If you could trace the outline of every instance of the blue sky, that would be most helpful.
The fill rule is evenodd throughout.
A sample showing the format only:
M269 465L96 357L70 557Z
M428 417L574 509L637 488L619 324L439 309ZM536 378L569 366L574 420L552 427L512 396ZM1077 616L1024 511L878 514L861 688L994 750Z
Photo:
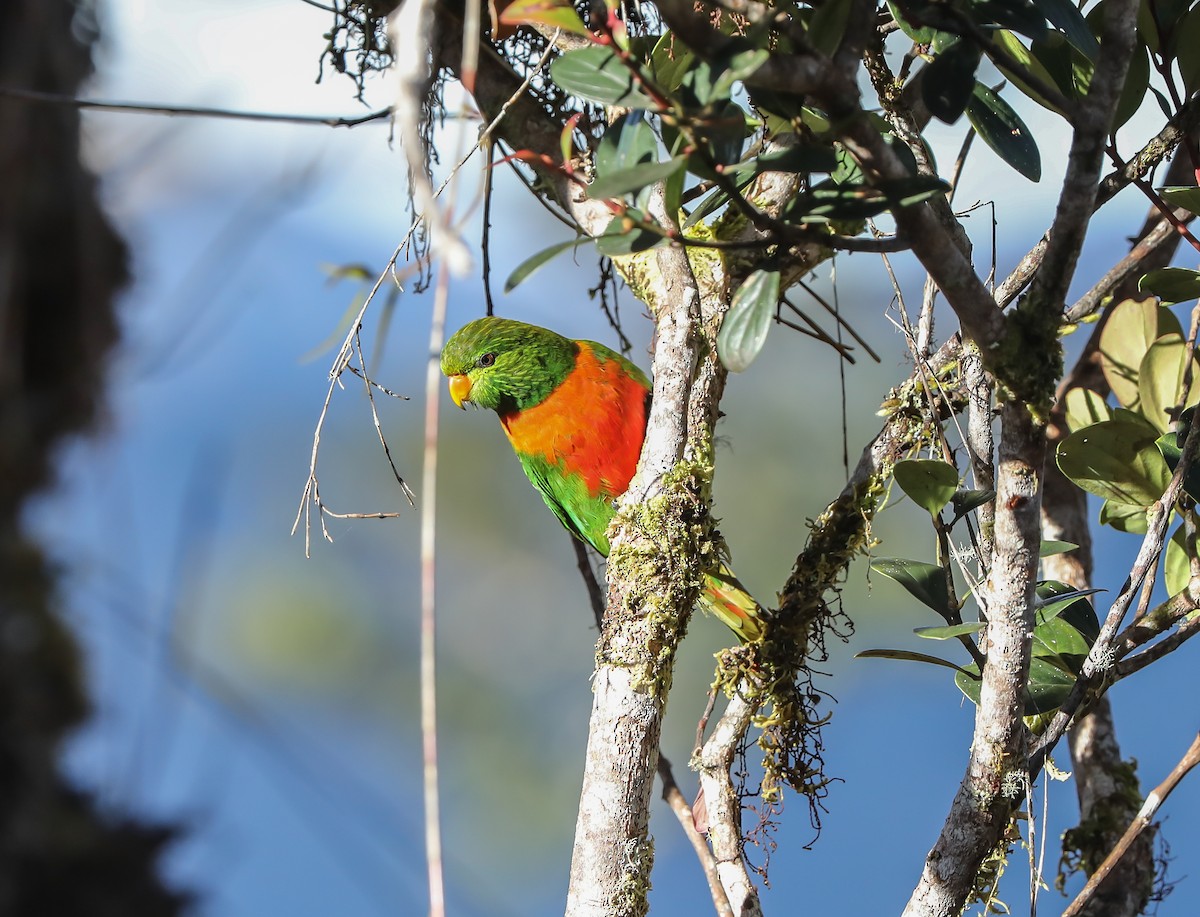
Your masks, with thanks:
M382 124L349 129L88 113L88 155L104 181L105 202L132 245L135 279L123 302L124 344L112 367L108 418L98 435L63 452L59 487L30 516L64 566L63 602L87 649L96 715L65 753L68 770L112 807L183 823L186 835L167 858L168 878L199 893L199 914L231 917L414 914L424 909L417 687L418 517L331 523L332 545L315 538L311 560L289 532L306 477L312 433L326 391L330 341L361 288L328 280L326 265L382 266L407 228L403 161ZM447 881L454 914L551 915L562 908L587 721L594 632L570 545L523 478L490 414L454 412L444 399L439 532L440 658ZM858 629L848 646L835 646L824 685L838 700L826 736L828 773L837 777L814 849L803 801L789 801L765 899L766 910L873 915L901 910L965 767L973 712L940 670L849 656L871 646L912 646L911 628L930 623L900 589L855 567L846 602ZM104 6L107 38L92 97L302 113L359 114L351 83L334 75L314 84L328 15L300 1L115 0ZM776 328L759 363L729 384L715 504L742 578L764 595L779 589L814 517L843 483L837 365L830 351ZM1145 786L1158 783L1188 745L1196 727L1197 668L1180 654L1112 693L1124 755L1137 758ZM381 404L382 420L401 471L419 485L422 397L431 297L404 292L384 333L378 309L368 317L367 348L381 347L375 378L414 399ZM885 317L892 294L878 261L861 255L839 261L839 301L884 359L847 372L851 456L871 438L881 395L906 374L900 340ZM320 454L321 491L336 510L404 510L359 389L349 386L335 398ZM958 202L994 200L1001 234L1017 241L996 254L1002 276L1043 230L1065 155L1061 132L1039 126L1047 177L1031 186L980 148ZM588 291L595 265L562 257L498 304L501 313L615 343ZM723 628L697 618L683 650L663 743L688 794L695 790L683 766ZM709 908L696 863L665 808L655 807L654 914L691 915ZM494 289L526 255L563 237L563 230L502 177L494 210ZM1198 791L1185 781L1165 807L1173 879L1184 880L1158 913L1196 913L1200 892L1186 874L1197 853ZM1127 194L1094 225L1083 273L1116 256L1145 208ZM880 554L932 556L932 538L902 505L879 520ZM1097 586L1116 592L1137 544L1110 534L1100 539ZM452 286L450 327L483 313L480 282L471 276ZM1073 785L1051 784L1050 873L1057 832L1073 823ZM650 325L628 294L622 310L643 367ZM1020 913L1029 875L1018 850L1003 897ZM990 211L978 210L969 222L980 252L990 252ZM900 265L906 295L919 299L921 275ZM458 149L453 124L438 136L444 150ZM370 108L388 103L383 85L368 94ZM938 131L955 150L960 132ZM1048 891L1045 913L1061 907Z

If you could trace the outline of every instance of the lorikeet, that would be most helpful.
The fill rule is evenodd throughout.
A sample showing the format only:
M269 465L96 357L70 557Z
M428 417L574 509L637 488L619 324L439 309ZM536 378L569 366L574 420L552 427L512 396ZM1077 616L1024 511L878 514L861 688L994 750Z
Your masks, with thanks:
M599 343L570 339L540 327L504 318L486 317L470 322L448 340L440 358L454 404L465 409L465 401L496 412L526 474L566 529L607 557L610 550L606 530L614 512L614 502L626 489L635 472L645 433L651 389L648 377L629 360ZM705 574L706 587L699 601L746 642L763 635L763 611L724 564Z

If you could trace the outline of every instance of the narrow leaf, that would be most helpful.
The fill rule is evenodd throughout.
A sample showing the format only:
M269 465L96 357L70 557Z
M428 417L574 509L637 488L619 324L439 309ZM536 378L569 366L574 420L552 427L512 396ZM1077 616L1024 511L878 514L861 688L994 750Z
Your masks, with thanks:
M854 658L882 658L920 662L939 666L955 670L960 676L964 676L970 679L979 679L980 675L941 658L913 651L894 649L872 649L857 652Z
M575 249L582 245L591 243L591 239L582 237L554 244L534 254L521 263L509 276L505 283L504 293L510 292L539 269L559 254L570 249Z
M1064 33L1071 44L1093 61L1098 60L1099 50L1099 43L1073 0L1038 0L1038 8L1050 22Z
M1175 186L1158 189L1161 197L1172 206L1186 209L1194 214L1200 215L1200 188L1193 186ZM1196 7L1196 12L1200 13L1200 7ZM1200 23L1200 15L1195 19ZM1197 54L1200 56L1200 49Z
M1039 550L1039 557L1043 558L1069 552L1076 549L1080 546L1073 543L1062 541L1049 540L1047 541L1042 541Z
M969 622L956 625L922 627L914 628L913 633L925 639L943 640L954 639L960 636L977 633L983 630L986 622Z
M683 156L660 162L647 162L619 171L598 177L588 186L587 193L588 198L601 200L619 197L625 193L641 189L680 171L687 161Z
M992 90L977 81L966 109L969 120L980 136L997 155L1023 176L1034 182L1040 181L1041 173L1040 153L1028 128L1011 107Z

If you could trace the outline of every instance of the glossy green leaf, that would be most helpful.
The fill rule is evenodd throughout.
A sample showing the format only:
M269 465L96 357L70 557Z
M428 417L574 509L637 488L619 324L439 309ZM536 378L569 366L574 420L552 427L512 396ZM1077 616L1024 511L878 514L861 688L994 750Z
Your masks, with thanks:
M1078 549L1078 545L1070 542L1051 540L1041 542L1039 550L1039 557L1043 558L1069 552Z
M1166 462L1172 474L1182 459L1181 438L1173 431L1165 434L1156 441L1156 446ZM1194 461L1184 477L1183 486L1185 492L1195 500L1200 500L1200 464Z
M1170 476L1165 460L1154 445L1156 434L1148 425L1112 420L1086 427L1070 435L1058 445L1057 462L1061 471L1078 486L1090 493L1125 504L1149 506L1162 495Z
M1075 50L1064 36L1056 32L1050 32L1042 39L1032 42L1030 48L1030 53L1050 76L1052 82L1060 91L1068 101L1079 100L1085 95L1094 69L1094 64L1090 59Z
M1100 46L1090 27L1073 0L1037 0L1038 8L1050 22L1064 33L1067 39L1075 48L1094 61L1098 59Z
M975 0L970 6L972 17L986 31L999 27L1014 31L1034 39L1043 37L1047 32L1046 17L1031 0Z
M1041 176L1041 160L1037 146L1029 130L1013 109L992 90L977 81L966 109L969 120L979 135L996 154L1019 173L1031 181L1038 182Z
M1055 86L1056 81L1046 68L1016 36L1007 30L998 30L991 35L993 43L1006 52L1021 65L1021 69L1012 69L997 62L997 66L1006 77L1025 95L1043 107L1059 114L1066 114L1026 83L1023 77L1028 74L1036 77L1049 86Z
M954 625L923 627L914 628L913 633L925 639L942 640L956 639L961 636L979 633L986 626L985 622L977 621Z
M610 48L602 46L590 46L565 53L552 63L550 70L552 79L564 91L593 102L632 108L642 108L651 106L652 102L641 90L630 71Z
M912 595L947 621L951 621L957 615L957 609L951 609L945 571L941 567L919 561L897 558L875 558L871 564L871 569L899 583Z
M937 30L929 26L915 25L908 20L901 10L899 5L893 0L887 0L887 5L896 23L904 33L917 44L931 44L935 36Z
M587 36L591 34L582 21L571 3L566 0L512 0L499 15L500 22L510 25L538 24L547 26L551 29L560 29L564 32Z
M588 197L594 199L610 199L646 187L683 170L687 160L683 157L677 157L660 162L648 162L606 175L600 175L588 186L587 193Z
M1140 109L1144 101L1150 78L1150 62L1148 53L1144 45L1135 44L1126 75L1125 81L1114 112L1112 130L1115 131L1127 123Z
M1090 652L1090 644L1080 632L1062 617L1056 617L1034 626L1032 652L1035 657L1057 660L1060 666L1077 675L1083 660Z
M779 301L780 289L780 275L778 271L761 269L753 272L735 293L717 338L718 355L727 369L734 372L744 371L758 355L762 348Z
M896 462L893 473L896 483L917 505L922 507L932 516L937 516L954 495L958 488L959 479L957 470L951 465L942 461L919 459L910 459Z
M1193 186L1172 186L1159 189L1160 196L1171 206L1185 209L1194 214L1200 215L1200 188ZM1196 11L1200 13L1200 6L1198 6Z
M575 249L582 245L591 244L592 239L581 237L552 245L538 252L521 263L509 276L505 283L504 293L510 292L545 264L564 251Z
M903 179L882 179L876 182L876 188L883 193L892 207L911 206L950 191L950 185L936 176L914 175Z
M1200 88L1200 6L1193 6L1174 29L1176 41L1174 51L1186 95L1190 96Z
M1190 301L1200 297L1200 273L1195 270L1175 267L1168 267L1150 271L1139 279L1138 286L1139 291L1159 297L1164 305Z
M1169 310L1161 308L1153 298L1129 299L1109 308L1110 314L1100 334L1099 353L1102 371L1118 402L1125 408L1136 409L1140 400L1137 371L1146 352L1154 340L1171 332L1182 334L1179 322Z
M1036 622L1045 622L1062 615L1085 635L1089 641L1094 641L1099 632L1099 623L1090 602L1086 601L1086 597L1104 591L1096 588L1079 590L1060 582L1052 580L1038 582L1036 589L1035 614Z
M945 123L952 124L962 115L972 94L975 74L981 59L981 51L973 41L961 39L952 43L935 58L924 70L920 84L922 98L930 113Z
M1147 507L1124 504L1115 501L1107 500L1102 504L1098 519L1102 525L1107 525L1119 531L1131 534L1146 534L1148 530Z
M1068 390L1065 400L1065 411L1068 428L1075 431L1092 424L1112 419L1112 410L1101 395L1089 389L1076 387Z
M1029 716L1052 712L1062 705L1069 696L1076 678L1044 658L1031 658L1029 681L1025 690L1024 715ZM966 697L978 706L981 684L978 667L974 663L955 676L955 683Z
M844 3L824 3L817 6L808 22L807 39L814 49L827 56L832 56L838 49L845 31L852 4Z
M695 61L695 54L689 49L670 32L666 32L659 39L652 51L650 58L650 69L656 85L669 92L678 89L683 77Z
M643 214L631 208L625 215L615 215L602 234L596 238L597 251L608 257L618 257L650 249L659 245L666 244L667 240L663 235L645 227L641 222L644 218Z
M1185 407L1200 400L1200 362L1180 335L1172 333L1161 336L1151 344L1141 362L1138 372L1139 399L1140 411L1160 432L1174 430L1174 419L1169 412L1181 404ZM1185 375L1189 376L1189 386L1185 393L1183 386Z
M951 501L955 521L973 510L995 499L996 491L988 489L965 489L958 491L952 496Z
M856 653L854 658L882 658L918 662L935 665L955 670L961 677L979 679L977 668L973 672L941 658L913 651L894 649L870 649Z

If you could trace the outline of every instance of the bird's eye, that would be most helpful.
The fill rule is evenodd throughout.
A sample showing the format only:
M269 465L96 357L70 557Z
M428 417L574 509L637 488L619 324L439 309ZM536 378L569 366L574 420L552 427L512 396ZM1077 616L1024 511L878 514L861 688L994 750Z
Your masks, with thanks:
M489 352L481 356L477 361L477 365L482 368L487 368L493 366L496 360L496 353Z

